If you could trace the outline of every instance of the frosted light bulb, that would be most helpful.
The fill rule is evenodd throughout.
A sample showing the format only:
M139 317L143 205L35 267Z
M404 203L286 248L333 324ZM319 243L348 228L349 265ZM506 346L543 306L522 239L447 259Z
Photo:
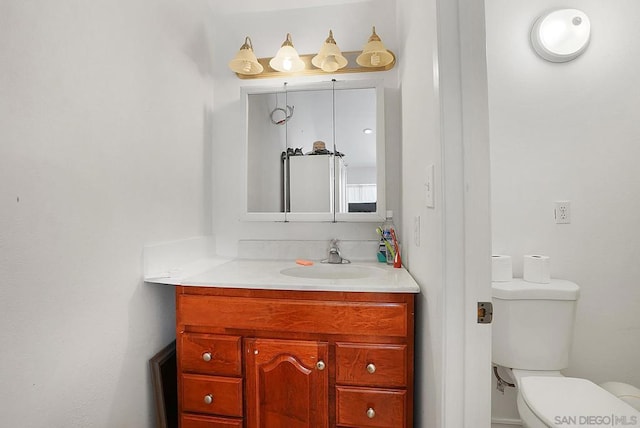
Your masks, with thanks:
M376 53L371 56L371 65L374 66L378 66L380 63L380 56Z
M322 65L321 69L326 72L333 72L337 70L338 70L339 66L338 62L336 60L335 56L331 55L326 58L325 59L322 63Z
M290 71L292 67L292 62L290 57L288 57L284 59L282 63L283 68L287 71Z

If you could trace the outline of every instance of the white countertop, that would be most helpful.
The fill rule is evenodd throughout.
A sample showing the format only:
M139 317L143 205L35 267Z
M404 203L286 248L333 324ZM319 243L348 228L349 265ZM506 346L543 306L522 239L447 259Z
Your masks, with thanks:
M397 268L376 262L355 262L351 264L326 266L331 269L354 268L372 273L369 277L350 279L326 279L291 277L280 272L286 269L294 268L305 269L292 260L274 260L228 259L215 257L203 260L169 273L164 277L155 277L145 278L145 282L174 285L208 287L238 288L304 291L372 292L395 293L420 293L419 286L404 267ZM314 261L313 269L321 268L319 261Z

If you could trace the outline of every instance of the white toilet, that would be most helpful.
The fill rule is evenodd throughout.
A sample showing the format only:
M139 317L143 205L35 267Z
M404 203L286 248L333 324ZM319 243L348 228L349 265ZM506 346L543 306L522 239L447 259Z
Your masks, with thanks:
M616 383L616 388L611 392L585 379L565 377L559 371L567 368L574 323L576 303L579 296L579 285L569 281L554 279L548 284L529 283L519 278L509 282L492 282L493 306L492 357L494 364L510 369L517 388L517 405L519 413L525 427L533 428L593 426L615 426L640 427L640 411L616 396L615 390L623 390L626 396L640 396L640 390L630 385Z

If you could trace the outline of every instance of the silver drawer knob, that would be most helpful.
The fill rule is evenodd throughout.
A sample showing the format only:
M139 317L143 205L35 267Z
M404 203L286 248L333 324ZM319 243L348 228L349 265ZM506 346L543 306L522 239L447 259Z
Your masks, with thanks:
M208 394L204 396L204 403L208 405L213 403L213 398L212 394Z
M376 367L373 363L369 363L366 367L366 369L368 372L368 373L372 374L376 372Z
M321 360L316 363L316 365L317 369L321 371L325 369L326 367L326 363L325 365L324 361Z
M202 354L202 357L203 361L207 362L211 361L212 357L212 354L210 352L206 352Z
M369 408L367 411L367 417L371 419L375 417L376 413L374 409L373 408Z

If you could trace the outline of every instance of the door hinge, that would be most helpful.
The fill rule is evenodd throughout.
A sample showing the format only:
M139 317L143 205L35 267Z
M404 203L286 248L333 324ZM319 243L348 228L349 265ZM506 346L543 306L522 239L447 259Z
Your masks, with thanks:
M477 323L485 324L489 324L492 322L493 310L492 302L478 302L477 307Z

